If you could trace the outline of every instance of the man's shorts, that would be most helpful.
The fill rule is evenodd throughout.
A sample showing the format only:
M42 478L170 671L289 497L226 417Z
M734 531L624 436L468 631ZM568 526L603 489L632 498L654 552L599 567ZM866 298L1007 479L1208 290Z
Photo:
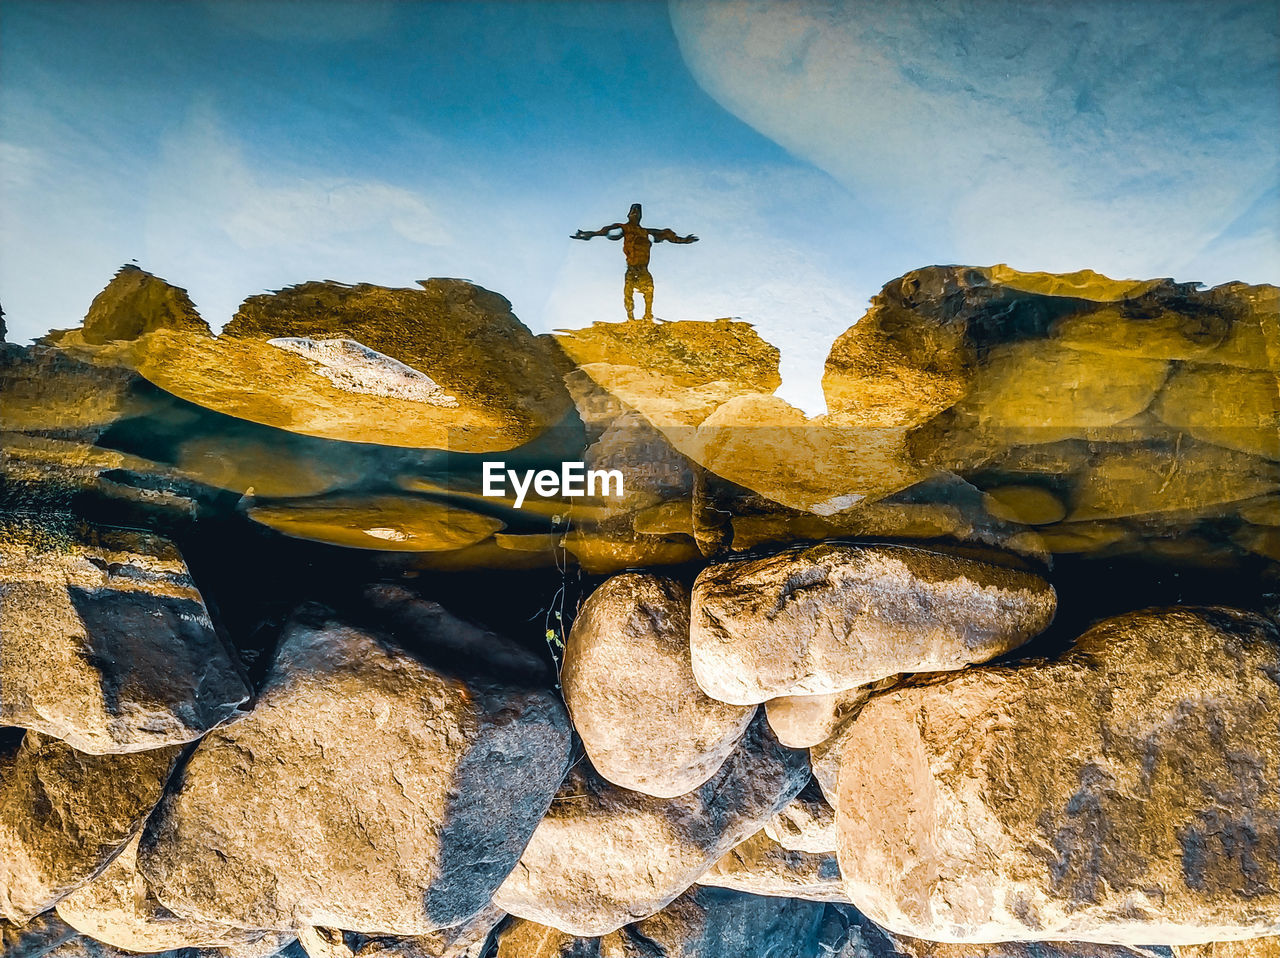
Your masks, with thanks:
M626 271L625 278L626 286L644 291L647 289L652 290L653 286L653 279L647 267L641 266L629 266Z

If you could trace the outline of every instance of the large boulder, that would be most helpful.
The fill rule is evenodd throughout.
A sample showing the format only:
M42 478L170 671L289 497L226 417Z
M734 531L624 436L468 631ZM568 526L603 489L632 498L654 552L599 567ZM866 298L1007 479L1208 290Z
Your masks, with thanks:
M58 916L81 933L129 952L155 953L184 948L204 948L256 946L265 954L278 951L294 938L292 934L270 933L190 920L167 910L155 897L137 868L137 849L139 836L135 836L100 874L58 902L56 909Z
M916 548L882 545L843 545L826 543L761 558L712 564L698 576L693 589L690 638L694 672L701 687L714 698L744 706L788 695L817 695L851 689L900 673L951 670L1002 655L1043 630L1053 618L1056 596L1051 586L1031 573Z
M488 640L504 641L452 617L438 606L386 591L375 594L378 618L401 645L394 645L381 633L347 624L320 607L303 607L287 627L257 705L246 719L206 736L192 755L180 783L149 822L139 850L139 866L155 895L167 908L193 919L249 927L286 929L319 924L369 934L418 935L466 922L483 909L518 859L563 777L569 763L569 725L561 702L549 691L517 685L516 673L531 674L506 662L491 666L479 658Z
M134 835L157 802L179 754L178 746L121 755L99 756L78 752L63 742L29 731L15 745L11 730L3 730L9 744L0 746L0 863L0 918L20 924L53 907L60 899L101 872Z
M844 736L838 779L839 858L847 893L870 918L901 934L942 941L1071 939L1137 945L1154 941L1177 944L1275 934L1280 923L1280 638L1274 625L1253 614L1218 608L1173 608L1133 613L1095 625L1060 659L981 667L885 692L870 700Z
M695 681L689 651L689 590L674 580L647 574L629 573L613 577L597 588L578 612L566 643L561 680L570 714L596 771L612 783L662 798L678 796L700 786L717 771L740 739L756 709L725 704L705 695Z
M805 754L781 747L759 715L735 750L713 776L695 790L675 798L661 799L613 786L598 777L585 761L576 766L535 832L518 865L495 895L494 902L510 913L578 935L600 936L662 909L688 887L723 854L755 832L802 788L810 775Z
M51 544L34 535L9 535L0 546L0 724L30 728L64 740L81 752L108 753L148 750L192 740L235 715L252 694L233 655L217 635L204 604L175 545L160 537L131 531L86 527L74 538Z

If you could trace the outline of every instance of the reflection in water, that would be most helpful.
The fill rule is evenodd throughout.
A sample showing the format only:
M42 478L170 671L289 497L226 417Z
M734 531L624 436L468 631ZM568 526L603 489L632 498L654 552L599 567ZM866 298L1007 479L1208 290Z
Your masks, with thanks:
M0 509L27 487L30 501L88 495L104 502L102 513L164 529L196 517L227 516L301 540L395 554L420 569L525 569L576 562L589 573L682 562L818 539L868 537L998 550L1035 562L1075 555L1162 561L1181 567L1280 566L1280 392L1275 384L1280 332L1275 288L1233 284L1206 291L1164 280L1120 283L1092 273L1030 275L1005 268L930 267L892 281L832 347L822 380L829 412L812 418L776 396L780 352L747 324L730 320L602 323L552 336L530 335L501 297L459 280L429 280L416 291L317 282L250 299L225 335L152 323L135 332L104 326L112 299L164 281L132 271L102 293L87 322L44 351L6 347L0 369L5 457L0 463ZM319 343L349 341L440 383L457 407L412 401L396 391L344 388L270 342L284 335ZM565 460L624 473L625 497L528 497L522 505L481 495L483 463L493 458L513 469L558 469ZM638 205L628 221L585 236L621 231L630 262L647 262L650 240L693 241L641 226ZM174 297L157 288L147 295L162 304Z
M641 226L642 205L637 202L630 207L627 221L614 223L595 231L578 230L571 239L588 240L596 236L606 236L612 240L622 239L627 266L624 283L624 303L628 320L634 320L634 296L637 291L643 295L645 306L644 320L653 321L652 307L654 290L653 280L648 268L651 251L651 242L668 242L682 244L697 242L698 236L691 234L681 237L670 229L652 229Z

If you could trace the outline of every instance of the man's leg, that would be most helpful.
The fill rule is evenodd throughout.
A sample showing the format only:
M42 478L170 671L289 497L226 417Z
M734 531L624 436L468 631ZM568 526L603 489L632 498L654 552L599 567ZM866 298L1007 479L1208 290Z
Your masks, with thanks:
M644 320L653 321L652 307L654 291L654 286L652 276L646 268L640 278L640 287L644 299L645 307Z
M624 280L624 303L628 321L634 320L634 299L635 287L632 274L628 271Z

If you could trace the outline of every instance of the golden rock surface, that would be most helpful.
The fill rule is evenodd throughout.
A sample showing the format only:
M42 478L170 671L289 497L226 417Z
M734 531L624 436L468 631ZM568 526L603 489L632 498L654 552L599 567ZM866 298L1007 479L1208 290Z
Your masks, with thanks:
M180 782L149 821L139 848L139 869L162 905L193 920L283 930L318 924L371 934L419 935L465 922L483 908L516 862L570 761L568 721L559 699L548 690L517 687L487 671L479 652L502 644L500 639L450 616L438 607L383 590L376 602L381 629L376 633L345 624L320 607L302 609L288 624L255 708L246 718L207 735L191 755ZM507 670L532 678L522 660ZM408 640L417 654L400 650Z
M169 911L153 895L137 868L137 849L139 835L135 835L114 860L89 883L77 889L57 904L57 915L83 934L127 951L145 953L162 952L182 948L224 947L260 943L260 947L269 948L274 942L277 950L292 941L293 935L272 934L186 919Z
M1047 627L1055 612L1055 592L1045 581L1032 574L920 549L899 546L822 544L756 559L735 560L710 566L698 575L693 591L690 638L694 671L700 686L715 698L743 706L790 695L819 695L853 689L904 672L949 670L993 658L1020 645Z
M501 520L465 509L418 497L385 495L364 497L330 497L266 503L252 506L247 511L248 517L255 522L291 537L355 548L384 551L439 552L458 550L479 543L506 526Z
M176 746L120 755L94 755L78 752L63 742L29 731L14 749L0 751L0 874L0 917L19 925L54 906L60 899L96 876L133 837L159 799L182 749Z
M714 775L696 790L674 798L661 799L614 786L602 780L584 760L573 768L515 867L493 898L495 904L514 915L581 936L601 936L666 907L723 854L759 829L802 788L810 775L805 755L780 746L759 715L735 750Z
M30 728L63 740L76 749L94 754L136 752L193 741L215 726L237 715L252 693L232 653L217 634L203 600L174 544L162 537L125 530L89 527L55 543L10 531L0 543L0 724Z
M632 573L612 577L596 589L577 613L565 647L560 680L571 717L597 773L616 785L662 798L672 798L696 789L717 772L746 730L756 708L727 705L705 695L695 682L689 651L689 593L680 582L652 575Z
M848 902L842 883L835 850L811 852L785 848L762 830L729 851L698 879L700 885L725 888L749 894L826 902Z
M872 698L842 737L838 782L839 858L847 892L869 918L897 933L932 940L961 942L1062 939L1128 944L1197 942L1274 934L1280 907L1280 865L1273 822L1280 813L1280 639L1274 626L1256 615L1215 608L1172 608L1132 613L1096 625L1062 658L974 668L948 677L900 686Z

